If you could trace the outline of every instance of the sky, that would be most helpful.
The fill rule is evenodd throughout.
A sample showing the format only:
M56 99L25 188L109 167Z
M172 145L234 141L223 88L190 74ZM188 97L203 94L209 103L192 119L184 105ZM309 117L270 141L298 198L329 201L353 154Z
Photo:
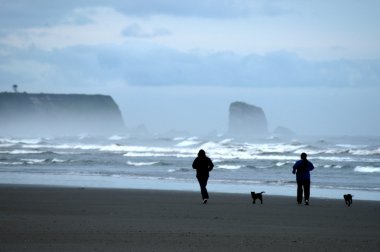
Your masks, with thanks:
M264 108L270 132L279 126L287 127L299 134L318 135L380 135L380 1L336 0L332 1L310 0L201 0L185 1L163 0L116 0L100 1L70 0L62 1L40 0L0 0L0 91L12 91L12 85L17 83L19 92L38 93L78 93L111 95L120 107L125 123L130 130L143 124L153 133L161 133L171 130L185 130L194 134L213 132L224 133L228 130L228 109L231 102L241 101Z

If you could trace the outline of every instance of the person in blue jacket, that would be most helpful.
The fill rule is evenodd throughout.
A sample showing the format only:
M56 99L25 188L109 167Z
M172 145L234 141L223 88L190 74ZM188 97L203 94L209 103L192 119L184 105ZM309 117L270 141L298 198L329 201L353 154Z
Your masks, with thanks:
M310 189L310 171L314 170L314 165L309 161L307 159L307 154L302 152L301 156L301 160L299 160L294 164L293 169L293 174L296 174L297 188L297 199L298 205L302 203L303 196L303 192L304 194L305 205L309 205Z
M206 156L206 152L202 149L198 151L198 155L194 160L192 165L193 169L196 169L196 176L198 180L200 186L203 202L203 204L206 204L209 197L208 193L207 188L206 188L209 176L209 172L213 169L214 165L210 158Z

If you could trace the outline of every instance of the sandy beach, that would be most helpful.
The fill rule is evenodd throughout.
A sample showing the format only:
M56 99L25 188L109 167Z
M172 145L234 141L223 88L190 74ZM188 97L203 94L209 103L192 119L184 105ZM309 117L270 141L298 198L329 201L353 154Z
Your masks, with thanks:
M380 202L354 200L352 207L346 207L343 200L311 199L311 206L297 205L295 198L274 196L264 194L264 204L252 204L250 195L210 193L211 198L206 205L201 204L200 194L194 192L138 190L74 188L0 185L0 251L307 251L380 251Z

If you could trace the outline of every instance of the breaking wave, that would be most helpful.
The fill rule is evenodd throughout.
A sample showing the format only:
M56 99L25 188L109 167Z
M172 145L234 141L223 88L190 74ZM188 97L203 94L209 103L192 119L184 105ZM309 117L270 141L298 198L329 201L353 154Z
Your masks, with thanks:
M158 162L137 162L127 161L127 164L131 166L149 166L160 163Z
M358 166L354 168L355 173L356 172L365 173L376 173L380 172L380 168L378 167L368 167Z
M234 170L240 169L245 166L239 165L219 165L215 168L221 169Z

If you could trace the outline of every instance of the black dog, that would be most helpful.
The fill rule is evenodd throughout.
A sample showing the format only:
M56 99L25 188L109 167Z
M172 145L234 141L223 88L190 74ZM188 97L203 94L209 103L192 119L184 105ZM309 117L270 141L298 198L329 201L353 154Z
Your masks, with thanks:
M259 199L261 201L261 205L263 203L263 199L262 194L265 193L264 191L260 193L251 192L251 195L253 202L251 203L255 204L256 199Z
M349 194L344 194L346 195L343 195L346 205L349 206L352 204L352 199L353 195Z

